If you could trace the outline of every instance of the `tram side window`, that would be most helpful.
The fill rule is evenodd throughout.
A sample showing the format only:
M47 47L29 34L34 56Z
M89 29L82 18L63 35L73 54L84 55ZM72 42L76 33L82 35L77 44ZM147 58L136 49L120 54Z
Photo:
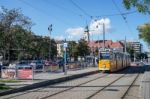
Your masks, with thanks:
M120 60L119 54L117 54L117 60Z
M117 55L113 54L113 60L116 60L116 56Z

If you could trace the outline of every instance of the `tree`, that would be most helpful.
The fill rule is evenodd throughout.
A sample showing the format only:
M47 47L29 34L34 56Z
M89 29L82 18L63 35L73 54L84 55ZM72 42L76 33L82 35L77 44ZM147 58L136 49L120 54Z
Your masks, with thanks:
M22 35L22 37L24 36L24 32L29 32L26 30L29 30L31 28L32 24L31 20L27 17L22 14L20 10L21 9L13 9L9 10L4 7L2 7L2 11L0 13L0 41L1 51L3 52L4 58L6 55L9 61L10 59L12 54L10 53L15 50L18 45L15 44L19 44L17 43L22 41L17 40L17 36ZM26 37L25 35L24 39Z
M77 47L78 53L79 56L83 57L90 54L90 49L88 45L87 41L83 40L85 39L80 39Z
M99 50L97 46L95 50L94 53L95 51L94 55L98 56Z
M127 51L130 55L131 60L134 61L134 58L135 52L132 46L131 45L127 45Z
M28 43L28 50L25 51L28 52L27 54L32 56L32 59L47 59L49 58L49 54L50 54L50 58L53 59L54 59L54 58L57 54L57 48L56 43L54 39L51 39L51 42L49 37L45 37L34 35L33 35L31 40L30 43L29 45Z
M141 13L150 14L150 0L123 0L123 4L125 5L126 9L132 9L130 8L134 7Z
M52 59L57 55L57 51L56 44L55 40L51 39L48 37L44 37L36 35L30 30L33 24L29 18L25 16L21 13L20 9L13 9L9 10L3 7L2 6L2 10L0 13L0 54L4 54L2 55L7 58L4 58L10 60L19 59L17 60L24 59L39 59L43 58L45 59L49 58L49 49L51 49L50 54Z
M143 39L146 43L147 41L147 43L150 47L150 24L145 24L140 26L136 29L139 31L139 35L140 39Z
M69 41L68 46L68 51L71 59L72 58L77 59L77 43L74 41Z
M57 45L54 39L52 39L51 42L51 47L50 45L51 49L51 58L54 59L57 55Z

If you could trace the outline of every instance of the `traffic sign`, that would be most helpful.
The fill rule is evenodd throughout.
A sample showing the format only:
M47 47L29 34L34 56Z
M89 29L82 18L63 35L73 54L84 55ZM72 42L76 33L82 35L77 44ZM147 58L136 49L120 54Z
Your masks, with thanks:
M68 44L66 43L64 43L63 47L66 48L68 47Z

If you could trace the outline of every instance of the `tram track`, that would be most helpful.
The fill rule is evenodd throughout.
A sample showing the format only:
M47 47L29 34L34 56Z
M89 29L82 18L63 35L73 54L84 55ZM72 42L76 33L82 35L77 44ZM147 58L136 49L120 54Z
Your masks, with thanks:
M101 89L97 91L91 95L86 98L86 99L90 99L105 89L111 85L125 76L127 74L125 74L121 76L111 82L105 86Z
M53 94L50 95L42 98L40 99L46 99L52 97L56 95L61 94L64 92L66 92L74 88L79 87L82 85L83 85L96 80L107 76L110 74L108 74L102 77L97 78L87 82L85 82L79 85L71 87L72 88L67 89L57 93ZM124 74L118 78L114 80L110 83L105 86L101 89L96 92L85 99L90 99L94 96L101 91L102 91L109 86L117 81L125 76L127 74Z
M130 85L125 92L121 98L121 99L125 99L125 98L128 94L129 90L131 89L138 78L140 74L141 73L138 73Z
M127 95L128 97L128 94L132 87L134 87L134 85L140 75L143 71L144 70L140 70L138 74L136 74L136 75L133 79L129 85L129 86L125 92L123 94L121 98L121 99L125 99L126 97ZM128 74L125 74L115 80L111 82L105 86L101 89L94 93L85 99L91 99L98 94L105 90L106 88L111 87L111 85L118 81L126 75ZM137 70L134 71L135 70L132 71L133 73Z
M64 85L65 83L65 81L63 85L63 83L46 86L46 88L47 88L51 88L46 91L45 92L48 92L52 90L54 88L64 88L66 89L57 90L51 93L51 92L46 94L42 96L36 95L38 96L34 97L36 99L36 97L39 99L49 99L54 98L54 99L58 97L63 97L61 96L66 95L77 88L83 87L87 88L85 87L92 87L90 88L97 86L89 85L93 83L94 84L93 82L97 82L97 79L99 82L99 80L107 78L107 80L110 82L107 82L107 84L102 83L102 85L97 87L101 87L101 89L94 90L94 93L90 93L90 95L88 92L88 96L84 96L84 99L89 99L93 98L95 99L95 96L98 96L99 92L100 94L104 94L102 93L105 92L105 88L106 89L113 86L114 84L119 83L116 81L122 81L119 79L127 79L126 77L132 76L129 78L131 79L130 82L125 86L127 86L124 91L120 92L122 93L120 97L121 99L125 99L125 98L128 94L128 93L138 78L140 74L140 72L138 72L138 74L134 75L131 74L137 73L137 71L138 70L135 70L131 68L132 69L128 69L117 73L117 76L109 74L105 74L101 75L98 77L93 75L93 77L92 75L88 76L83 76L86 78L92 76L91 77L93 78L82 80L81 82L80 80L82 79L78 79L70 80L72 81L68 83L70 83L75 81L80 81L80 82L77 83L72 85L71 86L66 83L66 85ZM27 92L22 93L14 96L11 96L3 99L9 99L13 98L13 99L15 98L16 99L16 98L20 99L20 97L28 95L35 94L37 90L38 93L39 92L43 92L45 88L41 87L43 88L39 88L34 90L30 90ZM109 80L110 77L114 77L116 78L111 78L111 80ZM80 94L75 94L78 96L80 96ZM122 74L120 75L118 77L118 74ZM81 78L83 79L82 76ZM108 75L108 79L107 77Z
M72 89L80 86L88 83L99 79L105 77L109 75L110 74L105 74L104 76L98 77L96 78L85 82L75 86L73 86L69 88L58 92L45 97L44 97L40 99L44 99L49 98L58 94L60 94L64 92L68 91Z
M55 96L64 92L66 92L74 88L79 87L90 82L97 80L104 77L108 76L110 74L106 74L106 75L99 77L89 81L83 83L76 86L74 86L68 89L64 90L61 91L50 95L45 97L39 99L44 99L49 98ZM127 71L125 70L127 69L123 70L123 71ZM122 75L125 76L127 74ZM121 75L121 77L119 79L123 77Z
M64 90L62 90L53 94L40 98L41 99L45 99L51 97L55 95L60 94L67 91L72 89L76 87L78 87L87 83L94 81L98 79L103 78L109 75L110 74L105 74L101 76L91 80L89 80L80 84L73 86ZM24 92L20 94L14 95L16 96L11 96L7 98L4 99L9 99L14 98L20 96L25 95L31 92L38 91L42 90L43 86L42 88L35 89L32 91L30 90L26 92ZM50 85L51 89L52 88L54 87ZM76 80L77 80L77 79L76 78Z

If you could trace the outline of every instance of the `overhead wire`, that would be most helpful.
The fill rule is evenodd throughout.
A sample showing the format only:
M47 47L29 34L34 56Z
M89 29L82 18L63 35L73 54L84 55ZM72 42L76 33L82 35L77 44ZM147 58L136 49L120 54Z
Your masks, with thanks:
M124 12L122 13L118 8L116 4L114 5L116 6L118 11L120 12L118 13L113 14L99 15L97 16L91 15L88 13L76 3L72 0L69 0L74 6L84 13L84 15L85 15L90 18L92 19L95 18L106 17L119 16L121 15L123 19L127 25L128 29L132 32L132 31L126 19L125 15L127 15L132 14L137 12L138 11Z
M72 0L69 0L72 4L82 12L85 14L83 15L87 15L86 16L91 18L92 16L88 13L76 3Z
M121 10L119 8L114 0L112 0L112 2L122 17L125 22L127 26L127 27L131 33L133 33L130 26L129 25L129 24L126 17L125 18L125 14L122 14Z
M110 17L123 15L127 15L136 13L138 11L130 11L132 12L128 12L118 13L111 14L107 14L103 15L105 14L95 16L91 16L94 17L98 18L101 17Z
M105 15L101 14L103 15L99 15L97 16L91 15L88 13L76 3L72 0L69 0L72 4L85 14L87 16L91 18L96 17L107 17L114 16L123 15L124 19L125 18L124 15L132 14L137 12L138 11L125 12L123 12L123 13L119 11L121 13L108 14Z
M51 5L56 7L62 10L64 10L70 13L75 15L82 16L81 14L74 11L63 6L57 4L53 2L50 2L46 0L41 0L44 2Z
M126 12L122 13L121 14L120 9L119 11L120 13L110 14L103 15L93 16L88 13L78 5L72 0L68 0L72 2L71 3L75 6L87 16L90 18L106 17L116 16L120 15L124 18L122 19L125 19L124 15L132 14L138 12L136 11ZM41 13L42 13L48 16L53 16L48 14L48 13L41 9L32 5L29 3L23 0L18 0L21 2L25 4L38 11ZM70 9L64 8L66 7L60 6L59 5L52 3L54 4L50 4L57 7L61 9L64 9L71 13L75 13L73 14L80 16L81 17L84 15L80 14L79 14L74 11ZM57 20L58 22L58 20L62 22L62 23L66 25L71 24L67 22L66 22L63 20L61 20L55 16L52 17Z
M82 11L83 14L92 19L92 18L107 17L116 16L121 15L123 19L127 25L130 31L132 31L126 19L125 15L127 15L132 14L137 12L138 11L124 12L122 13L114 1L112 0L113 2L113 3L119 12L120 13L109 14L103 15L99 15L97 16L91 15L88 13L76 3L72 0L69 0L71 3L81 11ZM49 14L43 10L39 8L34 6L27 2L23 0L18 0L21 2L25 4L38 11L41 13L42 13L50 17L51 16L52 18L52 15ZM59 5L52 3L54 4L50 4L57 7L61 9L67 10L68 12L73 13L76 15L78 15L83 18L82 16L84 15L80 14L79 14L74 11L70 9L64 8L66 7L60 6ZM72 25L71 24L67 22L65 22L65 21L60 19L55 16L54 15L53 18L62 23L68 26Z
M70 26L71 24L63 20L62 20L55 16L51 16L53 15L46 13L48 12L44 12L46 11L41 9L37 7L36 7L29 3L23 0L17 0L19 1L34 9L39 12L46 15L46 16L54 18L55 20L61 23L65 25ZM60 21L58 21L58 20L59 20Z

